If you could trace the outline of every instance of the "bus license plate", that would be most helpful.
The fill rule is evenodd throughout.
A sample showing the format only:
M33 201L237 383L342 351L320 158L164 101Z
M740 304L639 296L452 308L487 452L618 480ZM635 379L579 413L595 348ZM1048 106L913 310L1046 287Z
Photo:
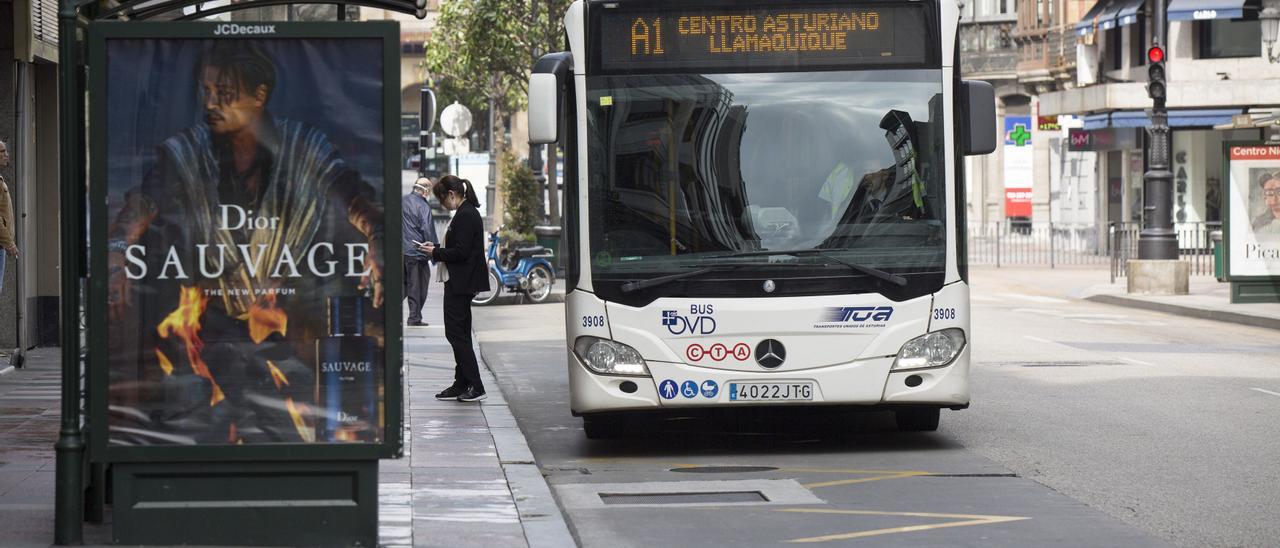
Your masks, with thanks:
M729 383L729 401L811 401L813 397L813 384L809 382L796 382L792 383Z

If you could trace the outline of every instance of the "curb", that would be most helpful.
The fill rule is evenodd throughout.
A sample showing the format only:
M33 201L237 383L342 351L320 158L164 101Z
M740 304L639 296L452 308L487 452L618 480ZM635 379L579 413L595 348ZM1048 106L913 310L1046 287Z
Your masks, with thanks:
M515 501L527 544L531 548L577 546L558 501L536 463L526 438L511 411L508 396L496 374L488 365L478 338L473 331L473 341L478 350L477 357L480 363L493 379L507 404L503 405L482 405L481 409L494 442L499 461Z
M1205 309L1174 304L1144 300L1115 295L1100 294L1082 297L1086 300L1104 304L1141 309L1195 318L1280 330L1280 318L1257 316L1228 311Z
M1 368L0 369L0 376L4 376L14 372L16 368L11 365Z

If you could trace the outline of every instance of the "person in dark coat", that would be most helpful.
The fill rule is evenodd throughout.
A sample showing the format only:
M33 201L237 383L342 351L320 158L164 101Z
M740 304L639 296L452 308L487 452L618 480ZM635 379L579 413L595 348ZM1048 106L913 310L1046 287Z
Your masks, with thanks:
M454 384L436 395L437 400L480 401L486 397L472 345L472 321L471 302L477 293L489 290L488 264L484 252L484 233L483 222L478 209L480 204L470 181L450 175L441 178L432 189L442 206L455 212L440 246L425 241L419 248L436 262L443 263L443 268L437 268L438 277L444 282L444 317L446 338L453 348L456 365Z
M408 302L408 316L406 326L424 326L429 325L422 321L421 310L426 301L430 284L431 268L429 257L416 246L421 243L438 241L430 204L426 200L432 185L431 180L423 176L415 182L412 192L402 197L403 247L405 296Z

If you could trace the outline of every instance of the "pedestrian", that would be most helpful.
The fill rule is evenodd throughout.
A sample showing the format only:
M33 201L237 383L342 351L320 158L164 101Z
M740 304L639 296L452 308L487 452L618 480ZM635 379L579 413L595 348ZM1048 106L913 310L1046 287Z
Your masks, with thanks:
M479 401L486 397L477 362L472 346L472 321L471 302L477 293L489 290L487 263L484 254L484 227L478 208L480 204L470 181L450 175L441 178L432 191L443 206L455 212L439 247L432 242L425 242L419 247L435 261L444 263L444 268L437 268L437 278L445 283L444 306L445 335L453 349L455 360L455 379L453 384L436 395L436 400Z
M428 242L438 243L432 212L427 197L431 190L432 182L427 177L421 177L415 183L412 191L402 198L404 273L405 292L408 303L407 326L428 326L426 322L422 321L421 311L427 299L431 275L431 259L418 245Z
M4 284L6 260L9 256L15 259L19 256L19 250L15 241L12 201L7 183L2 174L0 174L0 251L0 289L2 293ZM0 140L0 169L8 168L10 161L7 142Z

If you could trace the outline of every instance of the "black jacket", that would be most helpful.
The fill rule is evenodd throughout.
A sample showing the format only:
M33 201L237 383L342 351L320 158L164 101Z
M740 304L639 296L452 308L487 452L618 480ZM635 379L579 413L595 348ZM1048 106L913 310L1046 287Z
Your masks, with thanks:
M485 242L482 217L474 206L465 203L455 211L454 217L446 233L444 240L448 247L435 247L431 259L444 263L448 270L449 278L445 285L446 294L473 294L489 290L488 266L484 251Z

